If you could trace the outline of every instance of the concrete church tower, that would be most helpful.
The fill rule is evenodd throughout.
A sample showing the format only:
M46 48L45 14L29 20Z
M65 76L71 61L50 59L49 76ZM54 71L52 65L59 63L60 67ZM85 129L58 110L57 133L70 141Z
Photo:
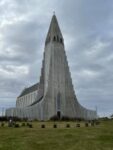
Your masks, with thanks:
M77 111L80 112L78 109L79 107L76 97L74 93L73 84L72 86L72 81L68 65L67 58L65 53L64 40L61 32L55 15L53 15L49 30L47 36L45 44L44 64L44 106L43 110L44 118L49 118L56 115L59 117L73 117L73 118L78 114Z
M44 57L42 62L42 66L40 80L38 87L38 93L36 98L35 101L28 106L23 108L21 108L17 106L16 108L12 108L6 111L6 115L9 116L16 116L21 118L23 117L32 118L30 119L48 120L52 117L57 116L59 119L63 117L75 118L90 119L95 119L97 116L95 111L89 110L80 105L77 100L74 90L70 73L64 45L64 40L60 29L58 23L57 19L55 15L53 15L49 29L46 39L45 44Z

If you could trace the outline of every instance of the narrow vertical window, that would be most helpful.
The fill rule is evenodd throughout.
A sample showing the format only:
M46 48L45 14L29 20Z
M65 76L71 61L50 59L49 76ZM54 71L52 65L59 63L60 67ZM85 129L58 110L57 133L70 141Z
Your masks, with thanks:
M54 35L53 40L54 41L56 41L56 37Z
M61 96L59 92L57 95L57 111L61 109Z
M60 43L62 43L62 38L60 38Z

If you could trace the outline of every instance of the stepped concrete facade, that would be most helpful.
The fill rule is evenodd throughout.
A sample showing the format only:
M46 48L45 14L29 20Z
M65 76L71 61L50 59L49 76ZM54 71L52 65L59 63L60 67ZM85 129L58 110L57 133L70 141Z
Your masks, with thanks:
M48 120L53 117L57 116L59 119L63 117L75 118L79 118L83 119L88 120L96 119L97 117L96 111L91 110L87 109L80 105L80 104L77 99L75 94L71 76L69 69L66 53L65 54L64 40L60 29L58 23L57 19L55 15L53 15L49 29L46 39L45 44L45 48L43 56L42 67L41 72L40 81L37 88L37 95L35 99L31 102L26 105L16 105L16 107L15 108L11 108L6 110L6 116L13 116L21 118L35 119L42 120ZM18 98L17 101L19 101Z
M35 101L38 94L38 84L39 86L38 82L37 84L30 86L32 87L25 88L17 98L16 103L16 107L18 107L22 108L26 107L30 105Z

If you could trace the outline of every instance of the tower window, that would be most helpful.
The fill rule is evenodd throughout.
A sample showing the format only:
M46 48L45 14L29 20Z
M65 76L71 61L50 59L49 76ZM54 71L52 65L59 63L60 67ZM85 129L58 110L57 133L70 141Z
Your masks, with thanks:
M61 106L61 94L59 92L57 95L57 110L60 110Z
M53 40L54 41L56 41L56 37L54 35Z
M62 38L60 38L60 42L62 43Z

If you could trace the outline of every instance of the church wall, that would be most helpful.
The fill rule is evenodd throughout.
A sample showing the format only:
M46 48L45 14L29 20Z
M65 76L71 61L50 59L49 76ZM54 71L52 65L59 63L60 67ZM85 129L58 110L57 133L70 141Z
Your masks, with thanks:
M37 89L36 91L31 92L23 96L17 98L16 103L16 107L17 107L21 108L26 107L33 103L36 99L36 97L38 93Z

